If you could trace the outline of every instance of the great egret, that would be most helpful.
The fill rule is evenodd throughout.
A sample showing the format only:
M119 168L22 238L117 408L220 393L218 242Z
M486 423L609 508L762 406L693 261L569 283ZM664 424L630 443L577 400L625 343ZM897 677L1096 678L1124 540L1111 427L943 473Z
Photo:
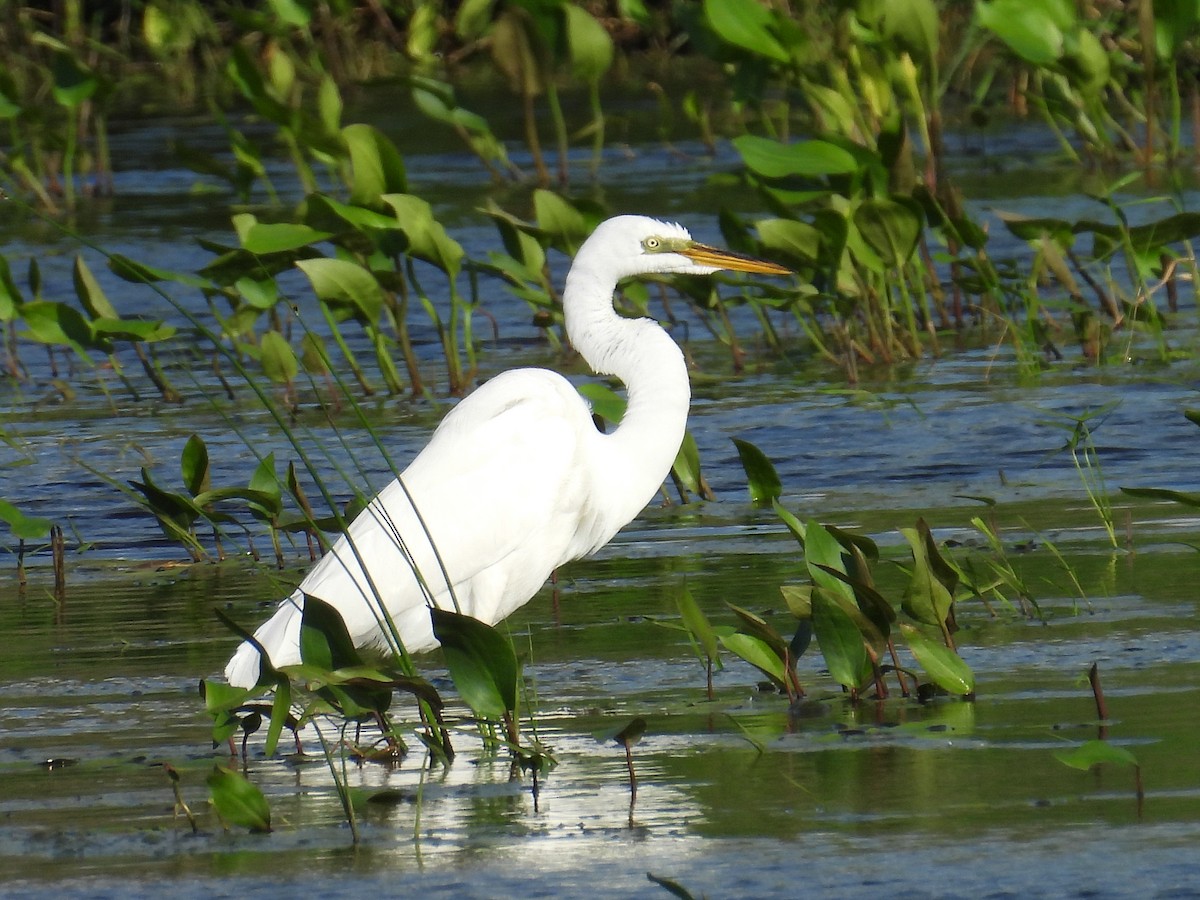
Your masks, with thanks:
M436 647L428 604L454 609L448 579L460 611L493 625L527 602L558 566L596 552L645 507L668 475L684 436L690 396L688 374L683 355L673 339L653 320L624 318L614 311L612 296L620 279L650 273L710 274L720 269L783 275L791 273L782 266L694 242L683 227L639 216L606 219L582 245L567 276L563 299L566 328L572 344L596 373L616 376L627 387L627 409L617 428L606 435L595 428L588 405L564 377L546 369L528 368L506 371L480 386L446 415L427 445L397 479L382 490L255 635L276 667L300 663L299 637L304 595L320 598L338 610L356 647L383 651L389 646L378 604L381 600L409 653ZM259 678L259 653L249 642L242 643L224 670L229 684L251 688Z

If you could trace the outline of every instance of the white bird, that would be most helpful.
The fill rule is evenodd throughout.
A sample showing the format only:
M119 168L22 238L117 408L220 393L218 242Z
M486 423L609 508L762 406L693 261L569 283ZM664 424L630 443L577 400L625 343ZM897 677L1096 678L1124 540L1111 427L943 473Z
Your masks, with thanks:
M476 389L445 416L427 445L398 477L378 494L255 635L276 668L300 662L299 637L304 595L320 598L338 610L356 647L387 652L390 643L378 610L382 602L407 650L412 654L437 647L428 607L431 601L494 625L531 599L558 566L596 552L651 501L669 473L684 436L690 397L688 373L680 348L654 320L622 318L613 308L613 294L621 278L653 273L710 274L720 269L786 275L782 266L694 242L683 227L639 216L618 216L601 223L576 254L562 294L566 326L571 343L596 373L617 377L627 388L627 409L618 426L607 435L596 428L588 404L562 375L539 367L505 371ZM244 641L225 667L229 684L250 688L259 680L259 652ZM413 575L414 563L426 586ZM412 559L406 559L398 534Z

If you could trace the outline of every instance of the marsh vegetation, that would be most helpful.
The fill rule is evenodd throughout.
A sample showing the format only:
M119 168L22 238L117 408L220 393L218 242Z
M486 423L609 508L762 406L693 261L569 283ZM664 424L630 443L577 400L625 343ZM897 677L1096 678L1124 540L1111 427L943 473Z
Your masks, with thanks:
M604 883L640 893L649 873L681 891L780 893L802 877L847 896L867 885L829 861L871 854L901 889L969 872L983 884L1140 896L1148 871L1196 838L1196 475L1197 422L1196 12L1186 4L958 3L759 4L387 3L61 3L48 10L9 4L2 21L0 357L4 377L0 697L0 869L15 890L80 889L138 873L142 890L185 872L184 890L268 891L263 862L335 892L402 872L432 893L483 894L541 879L572 895ZM502 628L443 615L444 656L367 660L314 603L303 665L239 692L212 678L237 641L420 446L447 406L501 369L536 363L570 373L603 419L619 418L621 400L582 370L565 337L559 293L569 257L600 218L626 210L679 219L700 237L788 264L796 280L630 283L617 307L665 322L687 352L695 386L690 435L657 504L596 558L573 566ZM958 854L964 832L978 836L969 867ZM1054 848L1085 846L1067 865Z

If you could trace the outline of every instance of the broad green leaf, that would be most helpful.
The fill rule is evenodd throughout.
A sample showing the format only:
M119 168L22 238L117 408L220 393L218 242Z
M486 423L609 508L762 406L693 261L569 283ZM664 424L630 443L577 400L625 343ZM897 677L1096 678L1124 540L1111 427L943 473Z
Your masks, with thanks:
M704 0L703 9L709 26L718 37L730 44L772 61L787 63L791 56L770 29L777 17L769 7L754 0Z
M331 237L329 233L316 230L307 225L292 223L269 223L254 222L239 235L243 250L256 255L263 255L300 249L325 240Z
M778 218L762 220L755 223L755 228L763 245L766 249L787 254L807 264L814 264L821 258L822 240L822 233L813 225L795 220Z
M362 124L351 124L342 129L342 135L351 159L352 176L350 202L369 206L378 204L384 194L404 194L407 190L407 177L403 159L393 143L383 133L373 126Z
M347 260L328 258L316 258L296 261L296 266L308 276L318 297L326 303L347 305L356 309L359 318L369 324L377 322L383 310L385 299L382 289L372 273L358 264Z
M591 225L580 209L555 192L539 188L534 195L534 211L538 227L550 240L552 244L560 249L573 254L591 231Z
M780 587L781 593L790 612L800 620L811 619L813 586L808 584L796 585L785 584Z
M806 524L804 548L806 565L810 576L817 586L853 601L854 595L852 588L844 581L837 578L825 570L830 569L845 575L846 571L843 555L843 548L832 533L814 520Z
M872 676L872 666L864 644L863 636L858 627L841 605L823 590L813 590L811 597L813 629L827 667L834 680L851 690L856 690L865 684Z
M902 605L906 613L919 622L940 627L946 621L953 599L953 591L956 581L956 574L942 560L927 524L921 518L915 528L903 528L899 529L911 547L915 559L909 584L905 593Z
M834 144L820 140L812 140L788 144L755 135L743 135L733 140L733 144L750 170L763 177L772 179L793 176L818 177L856 173L860 167L858 160L848 151Z
M575 76L585 82L597 82L611 67L614 52L612 39L603 26L585 9L572 3L564 3L561 8L566 17L566 33L570 54L571 66Z
M434 633L441 645L453 681L464 702L480 717L493 720L502 719L506 712L515 712L517 708L520 669L510 641L489 625L472 617L446 610L430 609Z
M194 497L210 490L210 471L209 456L205 442L198 435L193 433L185 443L180 460L182 479L186 490Z
M274 451L262 459L252 475L248 485L249 490L271 500L267 504L257 500L249 500L249 505L253 513L268 520L276 518L282 511L282 486L276 473Z
M45 344L68 346L75 350L78 355L86 359L86 349L101 349L107 352L110 348L96 341L90 324L78 310L65 304L51 301L37 300L23 304L20 309L21 317L31 338Z
M739 617L740 625L738 630L762 640L782 661L786 659L788 652L787 644L775 628L763 618L739 606L727 602L726 605Z
M261 790L236 771L217 765L207 779L213 805L217 813L223 821L247 828L254 832L271 832L271 817L269 805Z
M1074 16L1061 13L1059 0L1032 3L1027 0L992 0L992 2L979 2L974 5L979 25L993 33L1015 53L1025 61L1039 67L1049 67L1063 56L1064 38L1063 30L1074 25Z
M1103 740L1090 740L1079 746L1070 750L1054 752L1055 759L1073 768L1087 771L1097 765L1108 763L1138 767L1138 762L1135 756L1129 751Z
M854 223L864 240L888 267L902 266L912 255L920 238L923 222L919 206L915 201L884 198L870 198L860 203L853 213Z
M442 269L452 279L456 278L466 253L459 243L449 236L442 224L435 219L429 202L413 195L388 193L382 196L382 200L394 210L397 220L409 243L408 252L414 256L431 263Z
M45 537L53 525L52 520L27 515L10 502L0 499L0 520L8 524L12 533L15 538L31 540Z
M300 632L300 647L302 663L326 670L334 670L363 663L339 611L328 603L312 595L305 593Z
M747 483L752 502L759 503L774 502L782 492L782 483L773 465L767 456L752 443L736 438L732 438L747 477Z
M783 661L766 642L757 637L740 632L718 629L717 633L718 639L725 648L763 673L780 689L785 688L787 675Z
M277 284L274 279L261 279L249 277L244 277L237 280L234 284L234 288L247 303L256 309L263 310L271 309L278 301L279 297Z
M973 694L975 687L974 675L967 663L954 651L942 644L930 639L914 626L902 623L900 627L909 648L923 669L937 685L953 695L962 696Z
M260 343L260 360L264 372L271 381L280 384L290 384L299 372L299 363L292 348L281 334L273 329L263 333Z

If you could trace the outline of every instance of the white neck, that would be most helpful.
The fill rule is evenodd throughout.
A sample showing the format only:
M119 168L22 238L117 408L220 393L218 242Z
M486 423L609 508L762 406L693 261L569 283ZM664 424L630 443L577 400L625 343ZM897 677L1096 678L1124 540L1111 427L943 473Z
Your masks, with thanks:
M611 276L605 277L577 264L570 272L564 292L564 305L568 334L573 345L596 373L618 377L627 388L627 409L616 430L602 437L596 469L606 492L605 517L611 519L608 538L640 512L654 496L669 473L684 437L691 389L682 352L665 331L650 319L624 319L613 310L612 298L616 285Z

